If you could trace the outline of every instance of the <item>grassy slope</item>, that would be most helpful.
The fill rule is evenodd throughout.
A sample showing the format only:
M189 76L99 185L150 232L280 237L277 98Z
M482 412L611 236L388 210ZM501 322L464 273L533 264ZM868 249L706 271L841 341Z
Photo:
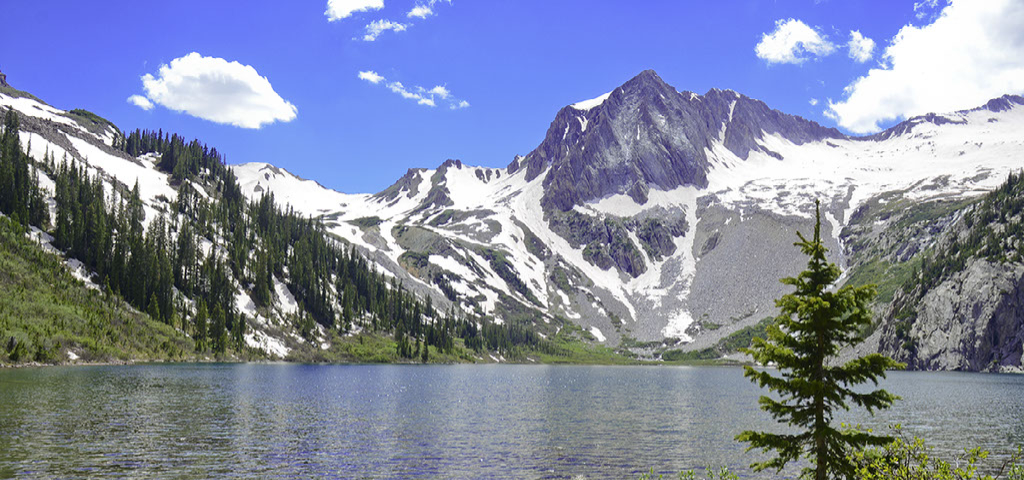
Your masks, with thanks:
M0 217L0 364L35 362L44 363L60 363L68 360L68 351L74 352L83 361L98 362L172 360L192 359L193 341L169 326L152 320L146 315L136 312L119 299L88 288L72 277L58 257L44 251L25 237L21 227L5 217Z

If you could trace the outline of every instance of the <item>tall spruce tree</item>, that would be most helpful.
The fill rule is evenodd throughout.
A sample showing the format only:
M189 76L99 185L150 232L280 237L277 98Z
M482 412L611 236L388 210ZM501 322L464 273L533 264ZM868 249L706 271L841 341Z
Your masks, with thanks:
M751 465L758 471L771 468L781 471L787 464L805 454L812 465L803 471L803 476L818 479L850 477L855 470L848 454L860 447L884 445L893 439L856 430L838 429L831 425L833 414L838 409L849 410L850 404L867 409L871 414L876 409L888 408L898 397L881 388L864 394L853 387L871 381L877 385L878 378L884 378L887 369L902 368L901 364L879 354L870 354L839 365L837 355L842 348L861 343L861 329L870 323L872 317L868 304L876 295L874 286L845 286L837 291L831 289L840 275L839 267L826 261L826 249L820 238L820 205L816 203L816 221L813 237L810 241L798 232L799 242L795 243L809 259L807 269L797 276L781 279L782 283L794 286L797 290L775 301L781 312L767 332L767 339L756 338L751 347L744 350L760 365L777 365L777 374L749 366L745 368L745 376L761 387L776 393L776 398L761 395L759 403L775 420L797 428L797 433L785 434L745 431L736 437L739 441L750 443L749 449L777 452L775 458Z

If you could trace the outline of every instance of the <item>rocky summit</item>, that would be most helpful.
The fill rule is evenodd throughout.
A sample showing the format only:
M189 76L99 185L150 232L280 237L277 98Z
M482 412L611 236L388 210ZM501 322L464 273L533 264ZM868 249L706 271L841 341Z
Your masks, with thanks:
M776 279L799 272L804 260L792 245L798 231L810 231L815 200L821 200L830 255L845 271L844 280L863 281L878 266L881 236L862 233L878 226L862 224L880 211L929 212L928 205L966 201L996 188L1019 167L1024 115L1021 97L1003 97L973 110L912 118L876 136L852 137L810 121L774 110L764 103L732 91L714 89L702 95L678 91L647 70L601 97L565 106L555 116L540 146L501 169L477 167L450 160L435 169L414 169L388 189L376 195L351 195L320 189L286 173L269 175L266 165L246 164L234 168L249 195L268 190L301 211L323 218L338 237L359 247L409 286L444 303L493 317L496 321L540 328L558 316L578 324L595 342L628 347L640 355L667 344L690 350L715 347L724 338L775 314L774 300L787 291ZM929 249L927 236L915 240L917 254Z

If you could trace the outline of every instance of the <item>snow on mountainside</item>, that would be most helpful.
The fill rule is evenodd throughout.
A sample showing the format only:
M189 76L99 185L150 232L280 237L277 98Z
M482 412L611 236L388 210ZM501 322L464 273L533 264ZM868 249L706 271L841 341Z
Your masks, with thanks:
M92 176L101 178L105 185L109 203L116 203L115 190L123 195L137 183L145 215L142 223L147 227L161 214L171 217L173 226L179 223L172 218L178 215L171 206L178 195L177 185L172 185L171 177L155 168L160 158L149 154L134 158L112 146L115 140L123 135L115 126L85 111L64 111L42 103L33 98L17 97L0 93L0 111L10 108L19 113L20 123L20 139L23 149L36 161L45 163L48 156L58 163L66 160ZM262 350L272 357L284 358L290 351L285 340L302 343L306 341L283 328L282 316L296 313L295 301L287 287L279 282L275 286L274 305L267 309L273 318L266 318L257 312L253 300L233 278L237 292L235 299L237 311L244 315L255 328L244 335L248 346ZM65 260L72 273L92 288L100 289L94 282L94 275L77 259L69 258ZM38 171L40 185L46 193L52 219L56 219L54 195L56 182L43 171ZM52 244L54 238L33 228L33 239L51 252L56 252ZM215 245L205 238L200 238L200 249L205 257L214 248L222 258L226 256L223 246ZM196 194L208 198L203 186L189 180ZM223 244L223 238L215 238L217 244Z
M992 189L1024 164L1024 98L1006 95L974 110L913 118L873 137L856 138L774 109L733 91L712 90L703 95L677 91L648 70L607 94L560 109L540 146L504 168L473 167L451 159L433 169L412 169L387 190L374 194L342 194L268 164L252 163L231 166L243 193L253 200L269 194L304 215L322 219L329 233L357 248L382 270L445 309L450 305L493 317L497 323L540 325L560 317L581 325L583 334L604 345L677 339L699 349L774 312L773 300L787 290L776 279L798 272L804 261L792 245L797 230L810 231L815 199L821 199L831 256L844 267L852 251L841 234L859 208L872 202L973 196ZM83 123L81 118L30 99L0 95L0 104L24 114L22 141L38 161L47 152L74 160L112 184L128 189L138 181L148 220L168 209L177 189L149 156L134 158L108 147L121 132ZM281 356L288 354L281 337L269 334L276 319L259 317L244 292L235 301L259 329L248 337L250 344ZM275 283L275 316L288 315L295 301L281 282ZM52 190L52 178L39 179Z
M832 255L843 266L848 252L840 242L840 233L858 207L888 191L910 201L975 195L992 189L1024 164L1019 154L1024 146L1024 98L1007 96L975 110L915 118L874 137L852 138L803 119L782 114L735 92L714 90L704 95L677 92L648 71L624 85L594 100L577 103L560 111L543 144L525 157L518 157L506 169L478 168L450 160L436 169L413 169L391 188L375 195L337 193L268 165L248 164L234 167L246 194L255 197L272 191L277 200L326 221L332 233L362 248L385 269L434 295L503 320L539 322L558 314L590 330L597 341L615 345L627 337L644 341L673 337L703 345L773 313L773 300L785 290L775 279L798 270L804 262L792 246L796 230L809 231L815 198L822 201ZM567 185L577 190L563 197Z

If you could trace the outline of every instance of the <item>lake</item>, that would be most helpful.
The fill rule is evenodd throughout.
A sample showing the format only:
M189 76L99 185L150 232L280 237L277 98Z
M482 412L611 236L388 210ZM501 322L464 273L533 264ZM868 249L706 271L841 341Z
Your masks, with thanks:
M500 365L418 366L367 365L325 366L278 364L183 364L161 365L31 368L0 370L0 478L103 477L160 478L557 478L630 479L652 467L658 472L726 465L746 478L754 475L746 466L758 458L732 439L741 430L779 428L756 405L760 390L744 378L739 367L625 367ZM1024 376L987 374L895 372L881 385L904 398L891 409L872 418L861 412L843 418L885 431L888 424L899 422L910 432L926 438L945 459L966 445L984 446L1004 456L1024 442Z

